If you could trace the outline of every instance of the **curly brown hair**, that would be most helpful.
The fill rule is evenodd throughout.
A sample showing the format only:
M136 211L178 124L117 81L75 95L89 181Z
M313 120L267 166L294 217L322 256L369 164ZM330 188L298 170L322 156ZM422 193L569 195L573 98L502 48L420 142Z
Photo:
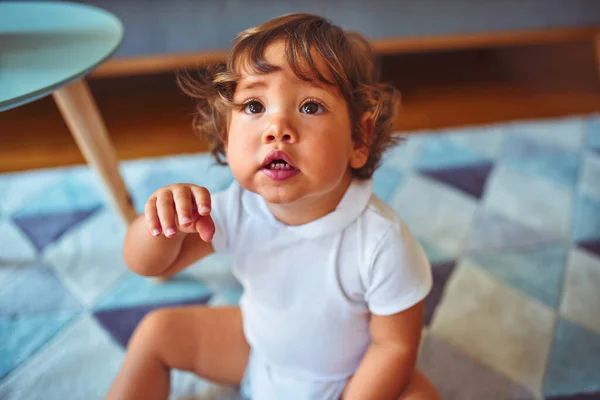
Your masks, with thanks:
M353 139L356 144L365 146L369 149L367 161L363 167L353 170L353 176L360 179L370 178L380 163L384 151L403 139L392 133L393 122L400 108L400 94L392 85L380 83L373 50L369 43L358 33L345 31L322 17L309 14L292 14L279 17L240 33L236 38L226 63L216 64L198 71L197 78L185 71L177 76L179 85L185 93L197 100L194 128L209 144L218 164L226 165L225 150L230 112L234 106L233 97L242 67L258 73L269 73L276 69L264 59L264 53L269 44L284 39L287 62L298 77L306 81L317 80L336 87L344 98L347 104L351 121ZM334 81L328 80L316 65L315 57L319 57L327 67ZM370 115L370 132L362 132L360 120L366 114Z

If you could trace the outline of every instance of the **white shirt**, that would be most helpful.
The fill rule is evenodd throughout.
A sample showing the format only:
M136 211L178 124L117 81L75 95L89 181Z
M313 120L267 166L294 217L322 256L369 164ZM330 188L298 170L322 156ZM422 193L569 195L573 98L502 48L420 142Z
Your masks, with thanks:
M269 362L281 374L296 378L321 381L345 379L355 372L371 340L368 328L370 314L390 315L411 307L423 299L432 287L431 268L421 247L397 214L372 193L372 181L353 180L335 211L305 225L289 226L275 220L261 196L241 188L235 181L226 191L212 195L212 216L217 227L213 243L216 252L232 253L234 260L233 273L244 289L240 304L246 338L251 347Z

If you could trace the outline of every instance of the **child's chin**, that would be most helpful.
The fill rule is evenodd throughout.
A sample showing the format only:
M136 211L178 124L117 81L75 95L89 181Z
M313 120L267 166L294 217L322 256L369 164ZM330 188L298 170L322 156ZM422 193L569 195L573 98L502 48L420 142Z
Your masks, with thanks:
M279 204L277 205L293 203L297 199L297 195L289 188L264 188L263 190L259 190L258 194L268 203L273 204Z

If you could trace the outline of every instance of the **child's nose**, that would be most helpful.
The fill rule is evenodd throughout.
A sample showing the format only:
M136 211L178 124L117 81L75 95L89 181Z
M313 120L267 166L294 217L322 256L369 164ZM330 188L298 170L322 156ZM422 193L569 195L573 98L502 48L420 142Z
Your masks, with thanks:
M287 119L282 117L276 117L271 120L268 126L263 135L263 143L270 143L278 141L289 143L295 143L297 140L297 134L293 126L289 123Z

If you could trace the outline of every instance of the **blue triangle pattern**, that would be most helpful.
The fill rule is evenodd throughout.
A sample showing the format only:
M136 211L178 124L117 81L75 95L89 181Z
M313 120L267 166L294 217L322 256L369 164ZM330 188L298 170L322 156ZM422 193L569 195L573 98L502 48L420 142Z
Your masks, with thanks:
M503 160L515 168L524 173L545 178L554 182L565 186L572 187L576 184L579 176L580 164L580 153L569 152L564 149L552 146L541 141L517 135L514 135L506 138L502 150L502 156Z
M78 173L74 170L65 173L64 178L58 183L51 186L37 197L26 203L13 214L13 217L20 217L43 215L58 215L75 211L83 211L96 209L103 204L102 196L91 182L91 176L89 171L83 171Z
M459 351L442 339L434 336L427 336L424 340L419 356L418 367L431 381L442 398L446 400L489 400L493 399L502 400L506 399L517 400L534 399L533 395L526 389L499 373Z
M486 126L480 126L466 127L460 130L462 131L454 134L454 132L450 135L455 142L460 145L470 149L481 155L488 157L491 161L497 158L500 149L509 129L508 129L506 124L493 124Z
M559 303L565 267L567 260L567 251L562 245L547 245L543 247L517 251L506 251L494 253L477 253L469 255L468 259L474 262L480 267L490 272L497 277L530 296L535 298L551 308L556 308Z
M547 368L544 380L543 390L546 397L570 395L600 391L600 336L580 326L561 318L557 322L555 334L548 360Z
M446 284L453 272L456 264L455 261L448 261L450 262L436 263L432 264L433 286L431 291L425 300L425 308L424 325L429 326L435 313L436 309L442 298Z
M515 136L540 142L569 151L581 152L583 148L586 130L586 119L580 118L562 118L558 119L551 119L540 121L531 121L520 123L511 124L510 132L508 136Z
M560 241L560 237L544 231L537 231L518 222L507 218L499 214L483 209L478 216L473 229L468 238L465 248L466 252L473 252L508 249L526 248L543 244Z
M427 257L430 263L440 263L450 261L452 261L452 257L447 254L432 244L428 241L424 239L419 237L417 238Z
M600 154L589 153L582 156L582 167L581 165L582 172L580 175L578 186L578 192L586 195L600 201Z
M395 168L402 171L410 171L420 152L423 144L426 139L426 135L411 135L410 139L403 137L400 143L384 152L382 159L382 166L394 167Z
M31 242L29 238L24 234L22 230L9 220L0 219L0 238L2 238L2 242L0 254L0 263L5 262L12 262L17 263L30 262L36 258L37 254L37 250Z
M27 235L38 251L43 250L47 245L56 241L66 232L89 217L101 208L97 205L95 208L84 210L76 210L60 212L49 214L13 216L13 222L20 227L23 232Z
M584 249L588 252L597 256L600 257L600 240L595 240L597 241L586 241L580 242L579 241L578 246Z
M586 131L586 147L595 151L600 152L600 116L595 118L591 119L587 122Z
M124 348L126 348L130 338L139 323L149 312L163 308L193 305L205 305L210 298L210 294L194 299L181 302L139 306L127 308L99 310L94 313L95 316L100 323L115 339Z
M592 198L586 195L579 195L576 200L573 221L572 237L575 242L591 241L600 240L600 201Z
M415 168L419 169L436 170L452 167L489 162L488 158L469 149L457 143L449 136L438 134L427 139L415 164Z
M4 284L0 293L0 317L19 317L27 315L59 311L77 312L82 310L82 306L74 298L62 285L55 275L52 269L45 266L32 265L18 267L13 272L10 280Z
M0 316L0 378L2 378L34 354L70 320L77 314L70 312L62 312L27 316L6 318Z
M25 206L30 205L24 203L41 203L40 199L55 186L60 184L65 178L66 172L72 170L70 169L57 169L39 170L2 174L1 182L4 182L0 185L3 192L0 192L0 213L7 218L16 213Z
M401 172L394 168L385 166L381 166L374 174L373 179L373 190L375 194L385 202L389 202L391 198L400 185L402 180L402 176Z
M487 127L462 129L438 135L419 135L405 157L390 158L374 176L375 193L390 203L409 186L405 186L398 193L397 188L413 180L426 183L405 195L408 203L436 196L424 189L435 188L466 200L463 204L436 212L425 210L411 221L411 228L417 237L436 237L435 243L420 240L433 266L434 287L426 302L426 323L432 322L427 338L437 342L423 345L430 351L426 372L442 392L444 398L501 398L524 399L538 397L498 372L493 366L497 360L456 347L449 336L437 335L436 325L452 296L444 296L445 286L456 270L455 264L473 257L495 282L502 280L527 296L518 296L527 304L534 302L538 308L558 305L555 287L560 287L564 272L559 261L565 258L564 238L551 235L553 231L567 232L572 229L574 240L568 242L592 255L598 248L598 210L593 181L581 180L577 189L581 193L572 201L559 201L568 220L554 220L552 214L527 197L527 184L554 187L560 182L559 191L571 199L572 187L564 187L574 175L562 174L569 169L569 162L554 166L566 180L553 180L536 169L527 170L526 154L548 161L548 153L558 157L578 151L588 159L596 156L587 152L600 150L590 147L598 138L582 131L588 118L579 118L573 122L548 121L521 129L522 123L501 124L501 137L487 142ZM38 243L62 267L60 276L67 285L82 278L94 294L87 303L95 313L90 323L118 357L138 322L150 311L158 308L190 304L224 305L237 304L242 291L233 282L229 263L193 266L183 274L161 284L145 278L124 274L123 270L111 280L101 283L80 272L81 264L74 258L89 258L89 242L67 230L69 237L49 249L42 241ZM39 360L53 360L57 377L71 374L61 361L73 342L73 330L54 341L40 354L39 350L69 324L57 322L55 317L81 313L81 307L69 294L56 276L43 274L44 266L34 262L31 269L19 271L20 265L0 270L0 321L0 372L10 374L18 364L25 367L0 384L0 393L6 393L7 382L33 398L43 398L44 384L30 388L26 381L12 378L40 376L48 366L36 365ZM598 333L560 319L548 364L544 390L548 399L588 399L600 392ZM40 187L35 177L12 183L30 191L12 190L2 205L2 174L0 178L0 210L8 218L17 220L32 217L30 224L44 223L43 216L61 214L64 210L86 211L102 205L95 195L98 184L84 180L86 175L65 170L55 170L56 176ZM131 162L132 179L141 191L156 178L159 186L176 182L188 182L205 186L213 192L227 187L232 179L229 168L213 166L210 155L202 154ZM481 184L482 202L475 210L476 200L448 188L455 176L445 177L448 171L465 171L481 165L491 165L492 158L497 168L491 179L508 169L516 172L485 194ZM530 204L530 208L507 209L504 217L486 211L487 202L500 192L511 196L510 201ZM470 218L465 218L464 236L449 245L443 240L458 236L456 223L442 226L443 232L429 229L439 221L451 220L468 207ZM98 232L94 242L112 253L119 255L121 239ZM507 154L498 154L511 148L503 141L514 134L520 135L518 143L527 142L538 152L526 153L526 148L515 148ZM30 249L33 261L38 254L24 234L26 228L10 223L10 228ZM98 349L76 355L89 363L107 348ZM527 335L528 327L506 321L517 335ZM69 195L70 186L90 188L89 193ZM62 382L50 382L47 373L43 379L51 394ZM55 188L47 206L38 201L47 192L46 188ZM541 335L548 341L554 332L547 325ZM0 228L0 254L8 240ZM420 175L415 162L431 174L432 179ZM539 224L533 223L527 217L539 211ZM595 174L582 162L582 176ZM541 367L531 372L539 384ZM546 361L548 345L537 354ZM510 186L510 180L523 177L520 185ZM600 129L600 118L594 118L594 130ZM89 341L77 331L83 345ZM530 193L542 200L545 193ZM539 273L539 283L529 279ZM26 322L48 317L46 322ZM73 184L64 185L62 179L69 179ZM13 334L23 338L15 341ZM451 248L452 257L445 254ZM34 204L20 205L32 200Z
M465 193L474 197L480 199L483 195L488 176L492 169L493 165L488 162L479 162L465 166L449 167L442 169L435 170L427 169L421 169L421 173L439 182L441 182L458 189Z
M7 177L0 175L0 218L4 218L4 211L2 206L1 206L4 202L8 192L9 185L9 181Z
M209 296L213 294L211 289L198 280L185 274L180 274L170 278L164 282L156 282L150 279L136 275L132 273L128 273L127 275L114 290L107 295L95 308L95 310L103 310L137 306L179 302Z

